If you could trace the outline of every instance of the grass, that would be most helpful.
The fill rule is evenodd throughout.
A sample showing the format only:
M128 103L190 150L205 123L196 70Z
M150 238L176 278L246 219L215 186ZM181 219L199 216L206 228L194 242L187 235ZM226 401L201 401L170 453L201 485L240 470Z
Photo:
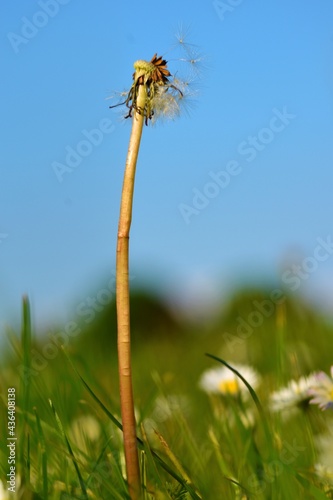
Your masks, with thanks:
M132 296L133 352L133 375L141 481L144 499L240 499L333 498L331 478L316 473L315 464L322 461L323 455L318 443L320 436L329 436L332 418L329 410L322 412L317 406L307 405L287 417L269 410L269 395L290 380L317 370L328 370L332 362L329 349L333 328L327 321L295 299L286 299L283 310L278 308L242 340L237 333L240 317L247 321L254 308L253 303L268 300L265 291L242 291L232 299L227 310L207 326L201 327L173 317L167 309L155 299L141 294ZM0 479L5 490L8 471L7 422L7 389L16 388L16 476L17 496L12 494L7 498L78 499L129 499L125 471L119 401L115 325L110 339L110 323L114 325L115 304L105 308L89 326L81 325L81 333L63 347L45 348L49 341L48 336L37 340L31 324L28 298L23 298L21 334L9 334L10 343L2 355L0 416L1 439L0 452ZM219 369L227 363L233 367L234 363L248 364L260 373L261 383L257 388L247 387L247 397L238 398L206 393L198 387L201 375L208 367ZM144 310L149 318L149 332L145 327L145 318L138 313ZM0 498L5 498L8 492L0 490Z

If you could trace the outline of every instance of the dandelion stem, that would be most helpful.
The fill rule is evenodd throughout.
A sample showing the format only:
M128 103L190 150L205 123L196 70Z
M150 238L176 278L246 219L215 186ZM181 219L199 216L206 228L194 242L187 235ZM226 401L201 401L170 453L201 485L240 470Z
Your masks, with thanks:
M140 473L138 456L132 382L131 365L130 320L129 289L129 237L132 215L132 207L136 166L144 122L144 114L136 110L144 110L147 97L145 85L139 85L137 104L132 121L132 128L125 168L120 210L117 245L116 274L116 297L118 341L118 354L121 412L122 416L124 447L127 477L131 500L136 500L140 498Z

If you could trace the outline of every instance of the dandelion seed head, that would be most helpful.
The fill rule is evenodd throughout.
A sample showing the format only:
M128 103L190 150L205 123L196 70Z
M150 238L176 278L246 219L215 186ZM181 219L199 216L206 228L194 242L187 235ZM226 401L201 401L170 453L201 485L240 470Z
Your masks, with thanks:
M182 26L176 35L178 48L182 50L182 57L171 61L177 61L182 66L186 66L187 78L181 77L178 72L171 73L168 66L169 63L161 56L156 53L150 61L139 59L134 64L133 84L128 92L117 94L124 100L109 107L114 108L124 104L128 107L128 112L125 118L133 117L133 111L144 116L146 125L150 120L154 123L161 119L174 119L180 115L183 110L189 111L196 93L193 86L194 82L198 79L199 68L202 58L194 45L189 44L185 41L188 33L188 29L184 32ZM141 85L145 86L146 94L146 101L144 106L138 106L137 101L139 94L139 89Z
M180 106L179 99L165 88L161 87L157 92L153 100L152 105L154 110L154 114L152 118L154 124L159 118L166 119L174 119L179 116L180 112Z

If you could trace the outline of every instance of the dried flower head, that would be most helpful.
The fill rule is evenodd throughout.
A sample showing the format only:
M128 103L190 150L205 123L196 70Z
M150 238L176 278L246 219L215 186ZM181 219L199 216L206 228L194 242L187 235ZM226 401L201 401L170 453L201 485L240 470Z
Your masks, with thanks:
M177 107L177 97L173 92L169 92L171 89L177 92L179 98L183 97L183 92L172 83L170 83L169 78L171 74L167 68L167 61L155 53L150 62L143 60L139 60L134 63L135 72L133 74L133 83L124 102L110 107L111 108L124 104L130 109L125 118L131 117L133 109L138 113L144 115L146 125L148 124L148 120L152 119L156 108L164 108L165 113L167 104ZM147 98L143 109L137 104L138 92L140 85L145 85Z
M126 105L129 110L125 118L132 117L134 111L144 116L146 126L150 120L154 121L159 118L173 118L179 115L185 98L190 97L193 93L191 89L193 80L197 78L198 74L196 67L202 58L197 55L194 46L185 43L183 39L177 37L180 48L184 52L186 57L181 57L176 60L186 64L190 69L188 77L184 80L178 76L171 74L168 68L168 63L162 56L158 56L156 52L150 61L143 60L139 60L134 63L133 83L129 91L119 94L125 96L125 100L117 104L110 106L111 109L121 105ZM138 105L138 98L140 86L145 86L146 94L145 106Z
M167 68L167 61L161 57L157 57L157 52L153 57L149 63L143 60L140 60L134 63L134 67L139 74L137 80L138 84L145 84L149 86L153 83L163 85L169 82L168 77L172 75ZM136 73L133 73L133 80L135 80ZM143 73L140 75L141 71Z

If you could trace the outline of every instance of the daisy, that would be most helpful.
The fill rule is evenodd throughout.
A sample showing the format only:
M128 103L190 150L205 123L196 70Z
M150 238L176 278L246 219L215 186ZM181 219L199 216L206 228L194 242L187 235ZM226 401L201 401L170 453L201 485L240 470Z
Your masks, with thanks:
M277 412L285 410L291 410L304 405L307 405L310 399L310 395L309 392L310 388L314 386L316 379L314 374L307 377L300 377L297 381L291 380L286 387L284 387L279 390L272 393L270 397L270 407L272 411Z
M244 395L248 395L248 389L239 377L233 372L225 366L222 367L210 369L204 372L200 378L199 385L205 392L236 396L240 394ZM233 364L232 366L244 377L251 387L255 389L259 385L260 378L257 372L252 368L246 365L241 365Z
M309 389L309 393L311 397L310 404L317 404L322 410L331 409L333 408L333 366L331 366L330 372L332 376L329 376L323 372L320 372L315 375L315 381L313 385L314 386Z

